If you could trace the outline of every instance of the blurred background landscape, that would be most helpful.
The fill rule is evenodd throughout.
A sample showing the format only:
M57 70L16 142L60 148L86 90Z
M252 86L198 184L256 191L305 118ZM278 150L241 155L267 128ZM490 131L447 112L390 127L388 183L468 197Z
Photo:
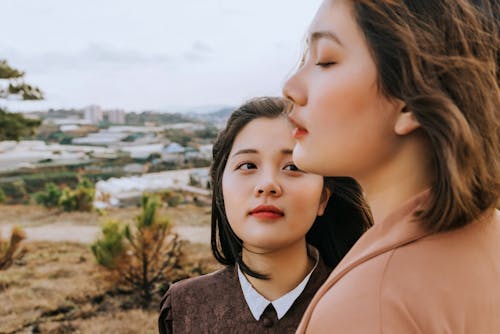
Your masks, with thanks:
M29 0L1 3L4 31L0 40L0 299L0 333L156 333L159 304L162 295L174 281L215 271L219 267L210 253L211 186L208 173L214 140L233 109L251 97L280 94L282 84L297 63L301 53L301 39L320 1L283 0L243 2L225 0L147 1L95 1Z

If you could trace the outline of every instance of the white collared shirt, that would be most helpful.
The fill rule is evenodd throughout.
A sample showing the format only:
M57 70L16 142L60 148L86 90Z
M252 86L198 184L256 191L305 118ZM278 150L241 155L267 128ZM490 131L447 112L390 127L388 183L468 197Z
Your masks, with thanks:
M271 302L264 297L258 292L254 288L242 272L238 265L238 276L241 288L246 302L254 318L258 321L266 308L271 303L276 311L278 320L282 318L286 314L293 304L296 299L298 298L305 288L309 280L312 273L317 267L319 260L319 253L317 249L312 246L308 245L308 254L313 257L315 261L315 264L313 268L309 273L294 289L277 299Z

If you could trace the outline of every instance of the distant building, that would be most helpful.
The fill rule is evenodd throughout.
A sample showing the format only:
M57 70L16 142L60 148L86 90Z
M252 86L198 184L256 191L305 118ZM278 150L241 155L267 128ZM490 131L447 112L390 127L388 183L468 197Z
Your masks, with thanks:
M162 152L164 145L162 144L149 144L147 145L126 146L121 148L122 151L131 153L130 154L131 158L136 159L144 160L149 158L152 154L156 154L160 155Z
M167 162L174 162L179 164L183 164L184 162L184 158L186 150L186 148L179 144L174 142L172 142L162 150L161 155L163 160Z
M206 145L201 145L198 149L200 153L201 157L201 158L209 160L213 159L212 158L212 156L213 144L208 144Z
M87 107L84 109L84 119L89 121L90 123L95 124L99 124L104 118L104 114L100 106L96 105L92 105Z
M116 109L114 110L108 110L104 113L107 115L108 122L114 124L124 124L126 123L125 112L124 110Z
M112 159L118 156L116 151L111 149L82 146L78 146L54 144L47 144L42 141L0 141L0 171L16 170L20 168L35 167L60 166L91 163L91 158Z
M193 178L199 179L203 184L204 178L208 178L208 168L201 168L199 169L187 169L145 174L138 176L132 176L117 178L113 178L98 181L95 186L96 190L94 203L94 207L103 208L114 206L117 207L133 205L134 206L140 203L141 198L144 192L149 193L157 193L168 189L177 191L188 192L196 196L198 201L202 201L202 198L208 198L211 194L209 190L188 185ZM210 203L208 199L203 201Z
M112 146L117 144L128 135L124 133L116 133L105 131L101 131L97 133L89 133L86 137L72 138L72 144L77 145L85 145L106 146Z

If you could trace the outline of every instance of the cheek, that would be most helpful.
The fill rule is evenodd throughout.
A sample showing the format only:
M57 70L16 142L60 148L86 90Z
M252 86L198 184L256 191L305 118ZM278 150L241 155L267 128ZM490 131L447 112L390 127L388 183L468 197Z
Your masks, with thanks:
M307 215L315 217L321 198L323 187L323 182L322 177L317 176L317 178L314 174L314 178L309 178L304 180L299 184L295 185L294 189L290 189L290 198L294 201L292 206L297 214ZM316 180L318 177L321 181Z
M234 211L232 208L238 207L238 194L236 187L234 180L229 176L223 175L222 184L222 192L226 214L229 222L234 215Z

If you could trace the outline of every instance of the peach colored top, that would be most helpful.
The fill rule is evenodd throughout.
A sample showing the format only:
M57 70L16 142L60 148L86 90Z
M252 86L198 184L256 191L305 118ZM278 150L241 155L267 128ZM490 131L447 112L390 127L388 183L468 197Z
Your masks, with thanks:
M365 233L331 274L312 300L303 317L297 332L317 334L324 333L420 333L424 334L439 333L487 333L500 334L500 211L490 209L474 222L462 228L447 232L432 234L425 231L412 218L414 213L429 197L429 191L425 191L406 202L396 211Z

